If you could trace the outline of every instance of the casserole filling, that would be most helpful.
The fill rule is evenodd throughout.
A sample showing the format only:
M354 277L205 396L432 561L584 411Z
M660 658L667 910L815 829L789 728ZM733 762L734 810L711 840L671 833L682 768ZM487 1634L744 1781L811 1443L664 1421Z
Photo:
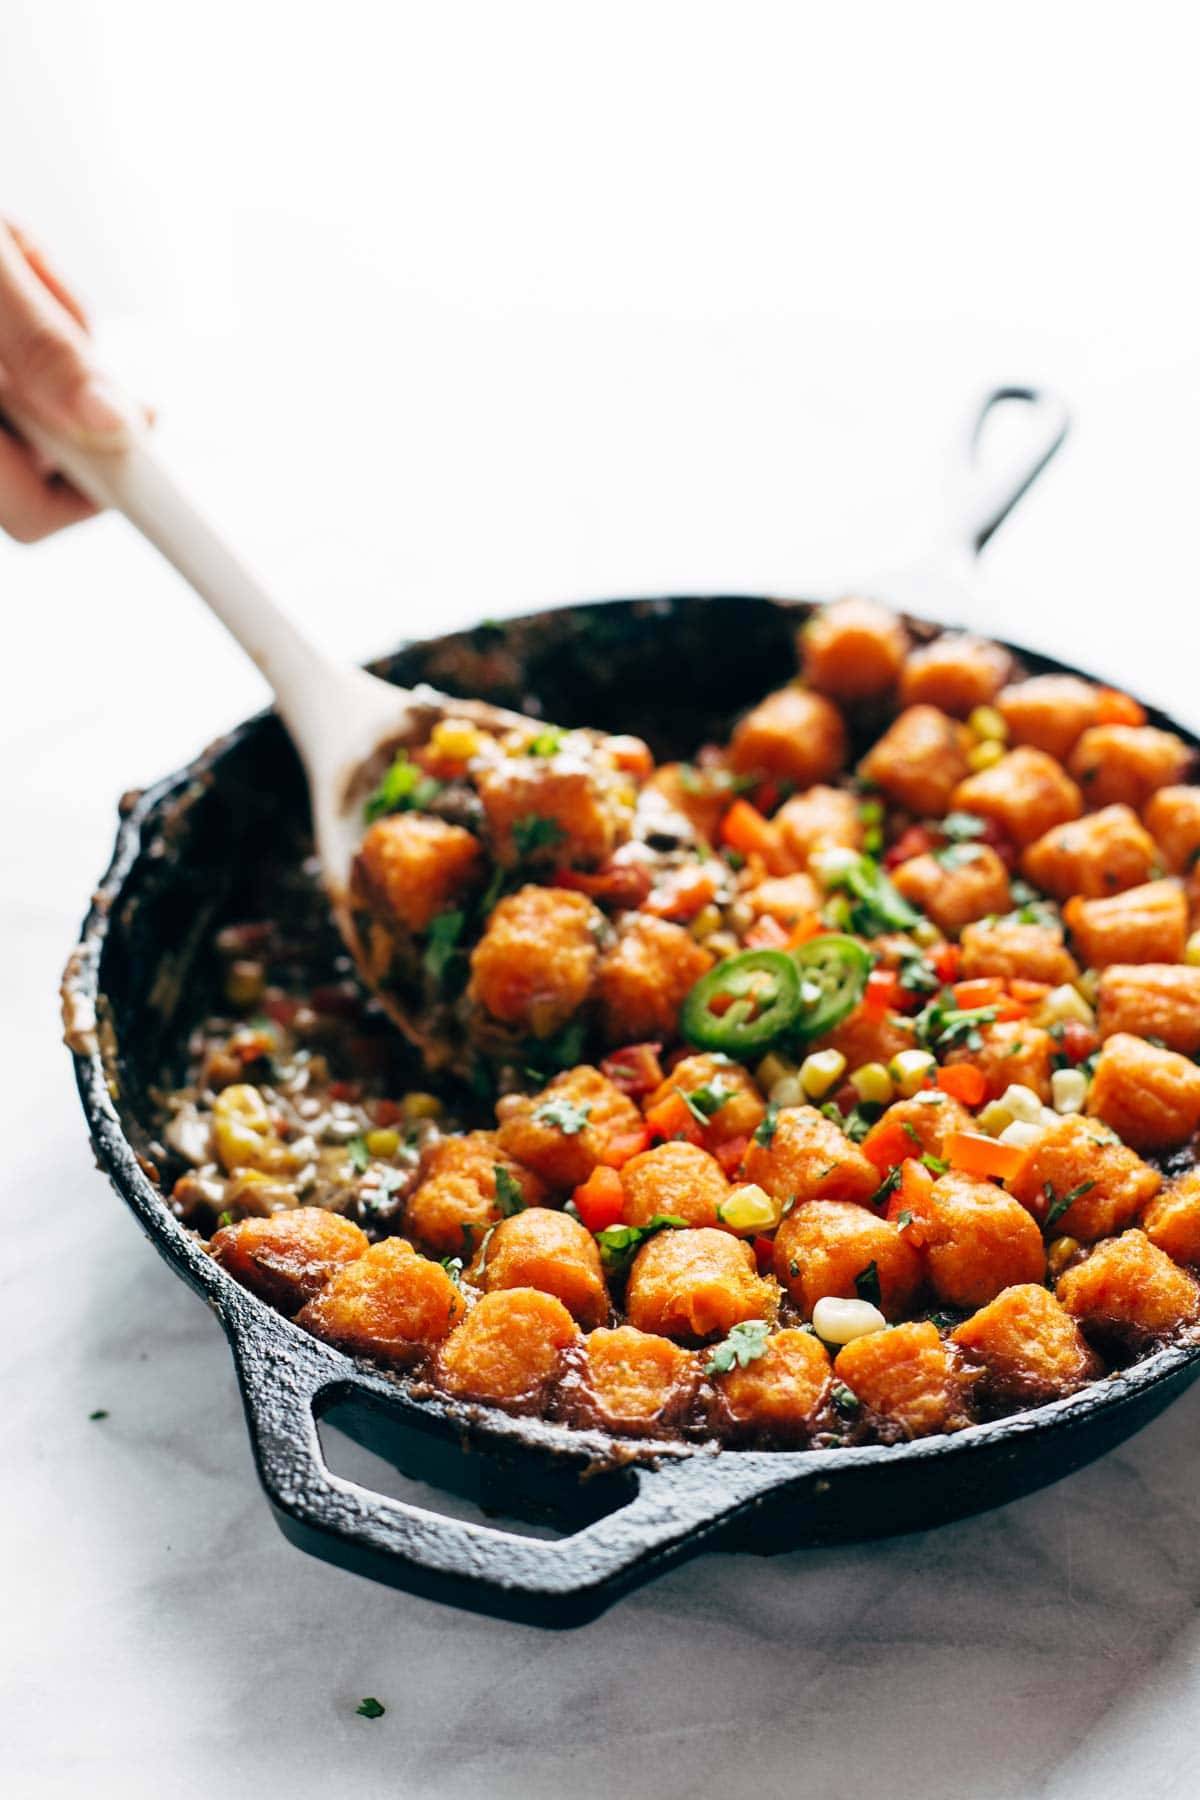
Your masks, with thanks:
M394 757L366 798L353 901L374 977L427 1022L435 1092L411 1087L389 1026L331 944L311 870L291 872L276 916L225 927L218 938L225 1006L195 1033L186 1084L162 1097L155 1155L174 1209L231 1275L316 1335L428 1389L630 1437L715 1439L730 1446L825 1446L945 1433L1066 1394L1200 1326L1200 1178L1192 1152L1200 1117L1200 786L1190 785L1192 750L1126 695L1068 675L1025 676L995 643L956 633L914 646L902 620L874 602L847 599L815 613L799 632L799 673L686 762L656 763L644 742L538 725L497 737L452 718Z

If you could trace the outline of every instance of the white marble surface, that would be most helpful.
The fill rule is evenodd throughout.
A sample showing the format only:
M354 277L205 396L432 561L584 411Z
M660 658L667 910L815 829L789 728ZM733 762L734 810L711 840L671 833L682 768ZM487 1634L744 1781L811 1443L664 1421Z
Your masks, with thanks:
M380 8L171 7L9 0L0 68L0 205L39 227L96 298L110 352L163 410L163 443L325 643L357 655L457 619L571 594L705 588L802 590L899 557L937 529L948 449L968 394L993 379L1057 379L1078 408L1072 445L987 556L978 618L1094 664L1196 720L1195 421L1200 396L1190 173L1197 149L1187 47L1155 8L1110 31L1094 10L1009 8L1004 23L955 7L827 9L606 8L601 22L559 7ZM113 520L31 553L0 545L0 732L7 853L0 864L6 1442L0 1787L16 1796L392 1796L421 1800L618 1795L1012 1800L1192 1796L1200 1787L1198 1392L1122 1450L1049 1492L933 1535L762 1561L717 1555L680 1569L577 1634L543 1635L411 1600L305 1559L278 1536L255 1484L226 1348L211 1318L150 1251L91 1164L55 1023L56 978L111 836L115 795L164 771L260 700L256 679L169 574ZM367 1693L388 1706L376 1723L354 1716Z

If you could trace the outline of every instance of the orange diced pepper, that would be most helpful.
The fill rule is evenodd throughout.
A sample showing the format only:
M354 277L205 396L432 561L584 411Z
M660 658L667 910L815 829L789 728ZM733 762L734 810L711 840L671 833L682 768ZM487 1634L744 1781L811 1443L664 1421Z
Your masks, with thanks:
M648 1124L640 1128L610 1135L601 1154L600 1162L612 1169L619 1169L634 1156L649 1148L652 1140L652 1133ZM666 1135L673 1136L681 1135L677 1130Z
M572 1200L582 1222L593 1234L621 1222L625 1203L625 1192L617 1169L601 1165L596 1167L585 1182L574 1190Z
M937 1070L936 1084L941 1090L968 1107L978 1106L987 1094L987 1081L982 1071L970 1063L950 1064Z
M1097 693L1097 723L1103 725L1116 724L1138 726L1145 725L1146 713L1144 707L1129 695L1119 690L1103 687Z
M899 1122L881 1119L868 1133L861 1144L862 1151L881 1173L886 1173L912 1156L913 1138Z
M743 798L738 797L723 817L720 830L723 843L747 857L756 854L761 855L769 868L776 872L785 872L787 862L776 827Z
M946 1140L945 1155L952 1168L964 1174L984 1179L995 1177L1001 1180L1009 1180L1019 1172L1026 1162L1028 1151L1016 1145L1005 1144L982 1133L968 1132L950 1133Z
M645 1114L646 1125L651 1137L666 1141L681 1138L698 1145L703 1144L703 1130L679 1092L672 1092Z

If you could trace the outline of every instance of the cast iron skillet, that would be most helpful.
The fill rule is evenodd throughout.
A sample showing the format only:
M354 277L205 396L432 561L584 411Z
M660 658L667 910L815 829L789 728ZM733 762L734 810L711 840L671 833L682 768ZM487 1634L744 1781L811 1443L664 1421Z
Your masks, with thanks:
M512 1619L559 1627L587 1621L627 1589L708 1546L768 1551L927 1527L1008 1501L1079 1468L1147 1423L1200 1372L1200 1348L1169 1348L1075 1396L1009 1419L905 1445L806 1452L721 1452L672 1442L635 1444L484 1409L410 1387L313 1339L237 1285L173 1217L150 1176L150 1087L175 1065L189 1026L204 1013L205 945L216 922L248 916L254 871L270 856L293 856L307 816L302 774L275 715L253 718L186 768L125 803L113 857L64 978L78 1084L98 1160L162 1256L215 1310L231 1343L260 1478L284 1533L306 1551L406 1590ZM376 671L408 684L420 679L515 706L536 703L548 718L647 735L658 753L685 754L777 682L794 661L793 634L809 603L727 596L622 601L571 607L408 646ZM452 1517L367 1491L327 1468L316 1422L335 1408L338 1424L409 1473L477 1500L488 1512L551 1523L566 1534L551 1540ZM1036 451L1002 481L975 481L967 543L978 550L1062 439L1067 421L1054 399L1023 388L991 396L1027 401L1040 435ZM1063 666L1022 652L1033 671ZM1154 721L1198 740L1158 714Z

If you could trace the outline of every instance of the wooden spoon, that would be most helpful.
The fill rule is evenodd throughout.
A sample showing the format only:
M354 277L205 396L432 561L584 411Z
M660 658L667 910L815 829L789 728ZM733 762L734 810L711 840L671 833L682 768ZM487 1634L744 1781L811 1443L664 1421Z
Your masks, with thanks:
M447 1061L447 1047L373 977L351 902L351 871L363 832L364 776L398 746L425 742L437 721L450 715L494 732L530 725L527 717L484 702L452 698L425 684L409 689L396 686L353 666L332 662L302 633L201 514L156 455L144 422L130 410L128 444L112 451L81 447L5 401L4 416L48 463L97 504L121 512L193 587L271 684L280 715L298 751L307 776L316 847L324 884L339 930L363 978L397 1025L435 1064Z

